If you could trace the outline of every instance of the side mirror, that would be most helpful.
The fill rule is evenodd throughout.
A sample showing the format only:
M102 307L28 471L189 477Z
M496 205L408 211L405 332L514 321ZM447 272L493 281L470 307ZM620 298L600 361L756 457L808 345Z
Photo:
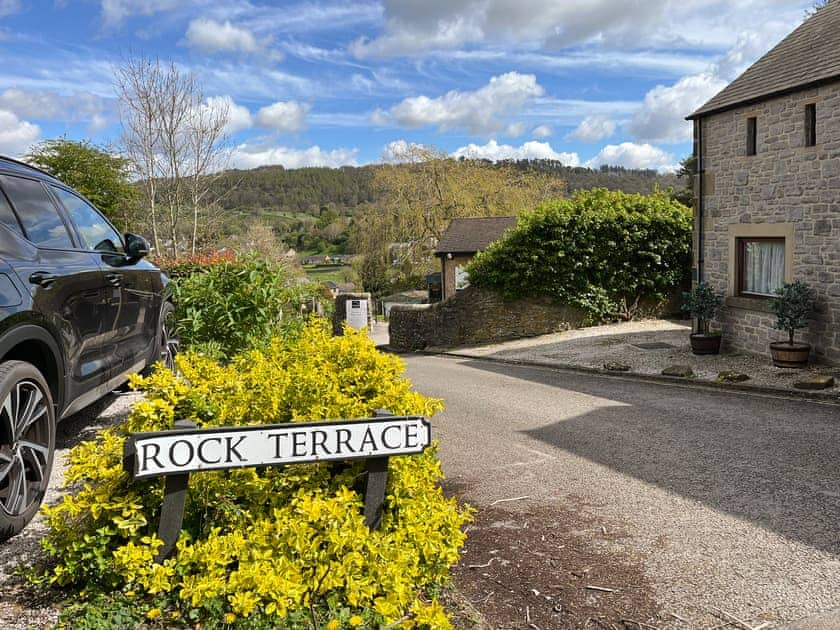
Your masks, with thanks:
M130 233L126 233L124 236L125 242L125 249L127 257L132 261L136 261L141 259L149 254L150 248L148 241L142 236Z

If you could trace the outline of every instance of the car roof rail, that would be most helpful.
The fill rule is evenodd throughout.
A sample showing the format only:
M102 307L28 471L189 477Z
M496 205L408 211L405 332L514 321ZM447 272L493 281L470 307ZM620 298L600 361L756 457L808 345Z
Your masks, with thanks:
M56 181L61 182L61 180L45 170L38 167L32 165L21 160L9 157L4 155L0 155L0 161L10 162L19 166L32 170L36 171Z

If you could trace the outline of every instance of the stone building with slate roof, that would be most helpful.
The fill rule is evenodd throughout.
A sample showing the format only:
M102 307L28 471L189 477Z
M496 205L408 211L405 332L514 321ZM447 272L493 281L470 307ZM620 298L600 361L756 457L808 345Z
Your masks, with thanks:
M491 243L501 238L506 230L516 225L516 217L478 217L474 218L457 218L452 220L441 238L434 254L441 259L442 299L446 299L467 286L468 280L464 268L477 252L482 251Z
M774 329L775 318L769 308L769 298L782 283L797 280L808 282L818 293L818 310L808 329L798 335L813 345L813 358L840 364L840 0L830 1L713 98L688 117L694 123L694 152L697 162L694 244L694 279L705 281L726 296L718 321L728 348L768 354L770 342L787 338L783 332Z

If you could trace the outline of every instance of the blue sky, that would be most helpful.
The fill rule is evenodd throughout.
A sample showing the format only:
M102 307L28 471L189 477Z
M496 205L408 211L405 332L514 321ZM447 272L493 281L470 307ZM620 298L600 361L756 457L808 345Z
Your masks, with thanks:
M21 155L36 141L62 136L118 147L121 126L113 83L114 67L139 54L170 60L198 77L210 105L228 108L230 164L237 167L365 164L391 158L409 143L432 145L452 154L491 158L550 157L575 166L610 164L667 170L690 152L690 126L683 119L800 23L813 1L733 0L427 0L264 2L256 0L0 0L0 154Z

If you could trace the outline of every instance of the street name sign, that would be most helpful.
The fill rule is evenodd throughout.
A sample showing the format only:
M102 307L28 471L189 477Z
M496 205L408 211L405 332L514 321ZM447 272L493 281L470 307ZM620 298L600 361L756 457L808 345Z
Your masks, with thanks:
M128 438L125 448L125 468L137 479L211 470L317 462L322 461L379 458L420 453L431 443L429 421L422 416L390 416L381 418L322 422L309 422L203 429L177 429L170 431L137 433Z

